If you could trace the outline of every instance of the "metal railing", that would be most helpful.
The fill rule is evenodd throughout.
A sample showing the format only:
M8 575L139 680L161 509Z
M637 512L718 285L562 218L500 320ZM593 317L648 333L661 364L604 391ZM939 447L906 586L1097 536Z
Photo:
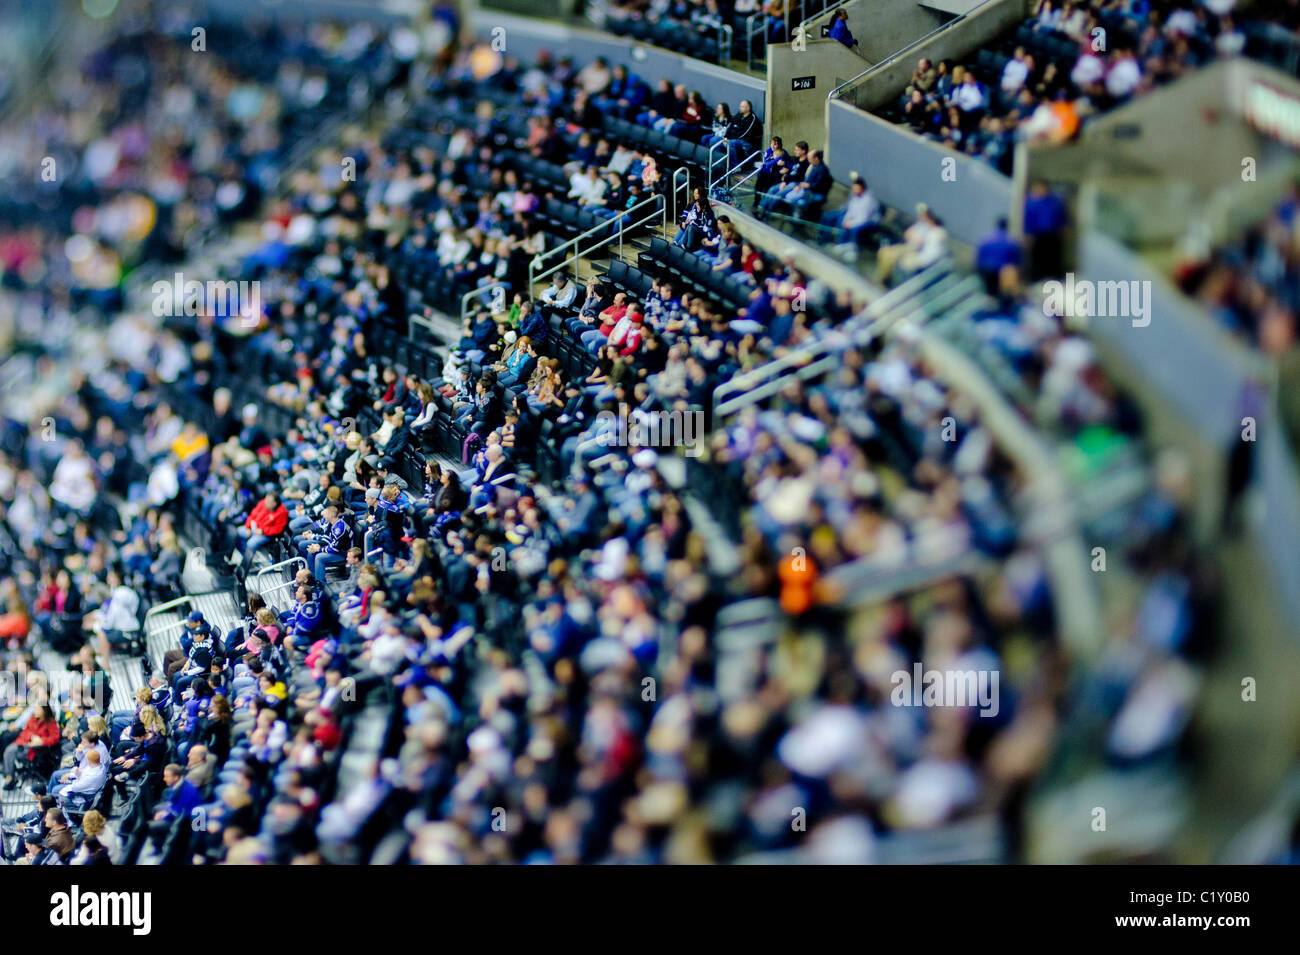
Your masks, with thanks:
M728 24L719 22L715 27L718 31L718 65L725 65L731 58L731 54L734 43L734 28Z
M748 182L754 179L761 169L761 164L757 165L733 185L728 182L732 174L744 170L749 164L762 156L762 150L756 150L736 164L732 164L730 151L727 140L718 140L710 146L709 171L709 196L727 201L723 194L733 196ZM714 158L714 151L721 146L725 155L725 170L714 179L714 174L720 162Z
M500 283L491 283L487 285L473 288L462 296L459 315L463 323L469 316L469 304L474 298L479 298L485 294L489 294L495 297L495 293L499 291L504 293L506 287Z
M671 221L676 223L684 210L689 204L689 169L684 166L680 166L675 169L671 178L669 191L671 211ZM679 205L679 194L683 199ZM666 238L666 227L662 235Z
M659 218L661 235L667 239L668 210L671 204L675 217L679 192L688 187L690 171L683 165L673 171L667 196L658 194L650 196L614 218L602 222L560 245L539 254L530 261L528 294L531 298L537 282L572 266L575 280L577 276L576 263L618 240L618 257L622 257L625 235ZM546 262L567 250L568 254L559 262L547 267ZM594 239L591 245L584 247L583 241ZM463 314L467 302L462 301Z
M151 619L162 613L182 607L193 609L193 598L188 594L154 606L145 614L144 629L146 643L155 637L185 627L185 620L183 616L180 620L155 628L151 628Z
M624 233L659 218L662 236L667 237L667 219L668 203L662 195L651 196L613 218L604 220L596 225L561 245L535 256L529 263L529 280L528 293L531 297L537 281L544 279L561 270L572 266L575 280L577 276L576 262L610 245L617 238L621 257ZM548 267L546 261L567 250L571 250L562 260ZM583 242L590 239L592 243L584 248ZM634 221L628 221L638 214L642 216Z
M840 350L851 344L861 346L885 334L900 321L923 324L974 296L982 295L980 281L973 276L962 276L952 272L950 263L941 263L931 275L931 280L886 311L873 313L865 310L845 324L806 346L750 372L744 383L735 378L731 384L741 384L740 393L719 402L718 389L714 393L714 427L727 416L779 393L792 381L813 378L840 367Z
M413 313L408 315L410 338L415 340L414 329L416 326L424 328L431 338L435 336L435 327L432 321L421 315Z
M922 271L876 299L834 333L793 350L782 357L769 362L719 385L713 392L713 419L716 423L720 418L776 392L790 377L787 373L793 371L799 377L809 377L820 372L826 355L852 338L858 340L868 339L885 330L899 319L915 312L914 301L948 275L950 268L941 263ZM780 387L773 387L772 380L779 375Z
M747 65L754 68L755 59L754 39L761 31L764 41L763 46L764 56L762 62L765 69L766 65L765 53L767 40L767 15L760 10L746 18L745 22L746 40L746 51Z
M818 12L810 14L806 13L803 2L799 0L798 6L800 10L801 19L797 23L797 29L801 31L808 29L813 22L855 1L856 0L838 0L825 6Z
M999 0L981 0L981 2L968 11L943 24L909 44L880 62L875 64L831 90L827 95L828 101L841 97L844 92L864 81L872 74L894 65L907 57L920 45L963 22L972 15Z
M248 580L248 587L249 591L260 595L270 604L272 595L293 586L297 570L284 579L268 588L263 587L262 580L266 575L283 571L287 567L293 567L300 564L302 568L308 567L305 559L299 556L295 556L264 568Z

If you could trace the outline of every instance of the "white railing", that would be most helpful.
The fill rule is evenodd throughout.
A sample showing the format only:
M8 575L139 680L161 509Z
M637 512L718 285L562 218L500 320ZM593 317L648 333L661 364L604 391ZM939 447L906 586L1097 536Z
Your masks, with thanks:
M414 331L414 327L418 326L424 328L431 338L434 334L434 325L432 321L419 314L408 314L408 320L411 327L409 336L413 341L415 338Z
M795 349L785 355L721 384L714 389L713 400L715 426L722 417L778 391L791 373L799 377L808 377L825 370L826 356L847 341L849 335L858 340L868 339L882 332L899 319L913 312L912 301L941 280L950 266L939 264L922 271L873 301L836 332Z
M712 197L716 190L725 190L734 193L755 177L761 169L761 161L733 185L729 185L728 181L733 172L744 170L748 164L756 160L761 160L762 149L755 151L733 166L730 160L730 150L726 140L719 140L710 146L709 175L709 193ZM713 155L714 150L721 145L726 153L726 168L717 178L713 178L713 174L718 164Z
M934 37L951 29L996 0L983 0L970 10L939 26L878 63L872 65L857 75L847 80L828 92L826 100L833 100L840 97L872 74L885 69L910 56L914 50Z
M760 10L745 19L747 65L752 67L754 60L754 38L761 31L766 41L767 21L767 15Z
M177 598L154 606L145 614L144 629L146 641L150 640L154 637L174 630L183 628L185 624L184 616L178 621L151 629L151 620L161 613L173 611L177 608L193 608L193 598L187 595Z
M251 592L259 594L270 605L272 596L291 587L294 583L297 572L296 568L288 577L269 587L264 587L262 580L266 575L281 572L286 568L301 564L301 568L308 567L305 559L299 556L295 556L264 568L248 580L248 588Z
M671 221L677 222L685 208L689 205L689 170L684 166L680 166L675 169L671 178L669 191L671 211ZM666 226L662 234L665 239L667 234ZM683 198L679 204L679 194Z
M490 283L490 284L474 288L461 297L460 316L462 324L469 314L469 304L473 299L482 297L486 293L494 298L498 291L504 293L506 287L500 283Z
M611 245L617 238L619 258L623 255L624 235L658 218L662 237L667 238L668 209L671 203L675 216L679 192L688 185L690 171L684 166L678 166L671 176L668 196L654 194L613 218L603 221L561 245L538 254L529 262L529 298L533 293L536 283L572 266L575 282L577 278L577 262ZM547 266L545 262L564 252L568 253L557 263ZM585 248L583 242L589 239L595 240Z
M719 47L718 59L719 65L725 65L731 58L732 49L734 44L734 30L729 24L719 23L716 28L718 29L719 33L718 39Z

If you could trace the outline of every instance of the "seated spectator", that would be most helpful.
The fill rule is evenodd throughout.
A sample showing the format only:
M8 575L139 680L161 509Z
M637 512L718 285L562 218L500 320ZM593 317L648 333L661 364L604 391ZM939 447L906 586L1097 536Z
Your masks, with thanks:
M843 231L843 242L856 248L863 246L879 226L881 215L881 205L869 188L866 182L854 173L850 182L850 194L843 209L825 213L821 220L823 224Z
M858 46L859 41L854 38L849 28L847 11L841 8L834 15L827 35L829 39L835 40L847 47L852 48Z
M903 276L912 275L938 262L947 252L947 233L937 219L924 204L918 204L916 220L905 230L903 243L881 247L878 253L877 280L887 284L896 271Z

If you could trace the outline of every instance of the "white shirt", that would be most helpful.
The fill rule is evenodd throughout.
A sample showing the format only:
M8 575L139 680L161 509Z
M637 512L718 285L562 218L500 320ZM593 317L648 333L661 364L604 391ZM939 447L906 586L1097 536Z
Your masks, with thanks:
M92 479L94 466L88 456L75 457L66 456L61 459L55 469L50 489L51 497L76 511L87 511L95 500L95 487Z
M1190 36L1196 32L1198 25L1196 15L1189 9L1181 8L1172 12L1167 19L1165 27L1166 33Z
M553 285L547 288L542 294L543 302L561 307L567 307L572 304L576 297L577 287L575 283L569 282L562 290Z
M1137 87L1141 79L1140 69L1135 58L1131 57L1126 57L1114 63L1106 77L1106 88L1111 97L1120 98L1130 95Z
M963 82L953 93L953 102L963 111L967 112L982 108L984 103L983 94L978 84L974 82Z
M579 171L570 178L570 189L568 194L569 198L574 198L581 201L591 195L595 187L604 184L597 178L592 178Z
M1104 66L1100 58L1090 52L1084 52L1079 58L1071 72L1071 79L1074 84L1081 87L1087 87L1101 80L1104 73Z
M100 623L103 629L130 632L137 631L139 627L138 617L139 597L133 590L123 585L114 590L108 602L106 611L101 616Z
M873 193L869 190L865 190L861 195L850 194L845 206L845 212L842 222L843 228L854 228L874 222L880 217L880 205Z
M93 766L88 763L75 770L76 778L64 788L63 793L89 794L98 792L102 788L107 777L107 765L101 762Z
M1001 81L1001 87L1004 91L1011 92L1018 91L1023 85L1028 76L1029 70L1028 65L1022 60L1013 58L1005 65Z

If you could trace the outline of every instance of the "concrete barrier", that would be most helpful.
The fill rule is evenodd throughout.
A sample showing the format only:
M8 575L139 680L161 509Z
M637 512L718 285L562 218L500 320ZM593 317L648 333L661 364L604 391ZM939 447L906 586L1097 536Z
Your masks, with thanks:
M1011 214L1012 180L980 160L961 155L837 99L827 102L828 165L837 181L846 181L853 170L861 174L881 201L910 215L916 202L924 200L943 221L951 237L972 246L993 228L998 217ZM944 179L945 167L956 178Z
M1145 327L1134 327L1124 319L1094 319L1089 333L1107 359L1107 367L1133 392L1152 420L1152 441L1177 445L1190 454L1197 471L1196 525L1203 537L1216 531L1221 512L1224 465L1231 447L1241 439L1241 398L1251 380L1266 384L1271 378L1270 366L1259 353L1235 338L1198 305L1184 296L1164 277L1115 240L1094 231L1080 238L1078 275L1094 281L1151 281L1151 323ZM1258 547L1275 577L1273 590L1288 604L1288 633L1295 634L1300 618L1300 541L1294 530L1300 526L1300 480L1278 416L1271 404L1260 413L1254 481L1265 514L1257 529Z
M901 47L887 59L873 67L869 75L842 92L843 97L863 109L875 109L900 95L908 84L918 60L924 56L935 63L945 59L958 61L1024 20L1032 8L1031 0L987 0L983 4L955 19L911 46Z
M557 56L569 56L578 68L602 56L612 65L622 63L652 86L663 77L700 92L708 103L727 102L733 109L741 99L749 99L760 118L765 115L765 82L761 79L632 40L564 24L516 16L496 10L478 8L470 16L474 32L486 38L496 26L505 29L506 54L525 62L533 61L541 50L546 50Z

